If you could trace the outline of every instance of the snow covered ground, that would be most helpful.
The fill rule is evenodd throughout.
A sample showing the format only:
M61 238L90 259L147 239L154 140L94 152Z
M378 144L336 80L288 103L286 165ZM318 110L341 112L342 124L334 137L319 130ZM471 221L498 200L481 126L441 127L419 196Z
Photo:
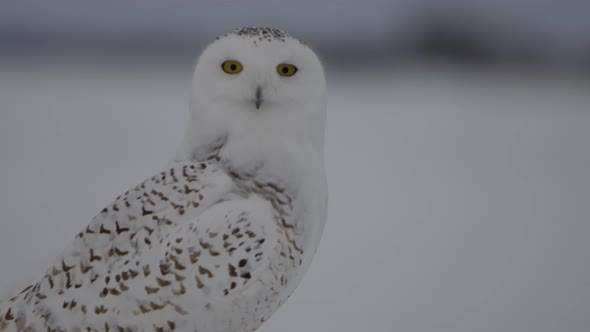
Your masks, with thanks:
M577 74L516 68L455 66L432 63L416 63L368 67L346 66L329 68L330 99L326 154L331 197L328 225L315 262L293 298L259 331L263 332L328 331L480 332L513 331L587 331L590 324L590 103L590 78ZM192 67L151 63L124 64L65 61L36 63L29 60L0 61L0 294L8 295L41 274L69 239L116 195L159 170L170 158L183 133Z

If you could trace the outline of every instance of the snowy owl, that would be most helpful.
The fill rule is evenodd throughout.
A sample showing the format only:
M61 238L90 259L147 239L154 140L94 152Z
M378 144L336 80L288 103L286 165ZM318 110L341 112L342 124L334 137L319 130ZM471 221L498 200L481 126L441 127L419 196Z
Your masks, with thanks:
M327 189L323 157L324 134L326 111L325 80L322 65L312 50L300 41L279 30L270 28L242 28L218 38L203 51L195 68L187 134L171 167L146 180L118 197L87 224L40 278L12 298L0 301L0 331L194 331L207 332L254 331L274 313L296 288L316 251L324 226L327 210Z

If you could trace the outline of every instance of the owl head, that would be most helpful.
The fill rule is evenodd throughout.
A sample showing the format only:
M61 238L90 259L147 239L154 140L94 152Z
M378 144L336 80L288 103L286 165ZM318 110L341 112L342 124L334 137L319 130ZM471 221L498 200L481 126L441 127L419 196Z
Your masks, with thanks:
M219 37L204 49L195 67L191 102L191 122L188 135L193 137L194 141L205 142L224 134L229 140L247 140L261 142L269 141L298 140L308 141L320 148L323 144L326 110L326 84L322 64L314 52L301 41L278 29L253 27L239 29Z

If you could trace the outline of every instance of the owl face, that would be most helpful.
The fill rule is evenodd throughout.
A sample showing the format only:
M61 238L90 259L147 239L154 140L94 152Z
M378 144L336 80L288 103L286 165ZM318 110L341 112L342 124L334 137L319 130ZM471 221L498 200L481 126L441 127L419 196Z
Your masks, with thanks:
M247 28L222 36L205 49L198 62L195 72L195 92L199 93L198 98L211 104L240 109L244 112L277 112L289 108L293 108L321 99L325 92L325 81L322 66L316 55L306 46L299 41L278 30L265 28Z
M212 42L202 53L197 63L193 79L193 87L185 150L190 155L195 147L217 141L222 137L226 139L224 151L233 162L265 159L259 156L276 156L276 151L300 151L304 149L323 151L326 111L326 85L323 68L318 58L310 48L298 40L279 30L267 28L244 28L225 35Z

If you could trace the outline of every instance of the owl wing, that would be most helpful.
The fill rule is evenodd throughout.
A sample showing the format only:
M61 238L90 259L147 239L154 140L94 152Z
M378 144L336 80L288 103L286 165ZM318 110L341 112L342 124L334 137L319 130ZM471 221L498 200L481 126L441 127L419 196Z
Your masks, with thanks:
M67 330L79 328L95 330L142 327L169 330L176 324L193 324L191 320L202 318L199 313L244 290L260 274L274 234L271 208L267 201L240 192L231 178L213 163L179 163L168 170L160 173L121 195L114 202L104 209L80 232L38 282L29 286L11 300L0 303L0 330Z
M252 194L249 198L232 198L214 205L203 212L199 217L180 226L165 236L160 257L160 265L152 277L149 302L168 305L168 317L175 317L175 324L189 330L218 331L253 331L256 326L250 325L254 322L260 324L270 315L268 310L253 310L265 296L265 286L277 278L270 264L272 256L278 257L277 232L270 203ZM144 319L151 321L150 326L162 326L159 307L152 307L145 312ZM268 308L272 313L277 307L268 302ZM248 317L248 325L243 325L243 317Z

